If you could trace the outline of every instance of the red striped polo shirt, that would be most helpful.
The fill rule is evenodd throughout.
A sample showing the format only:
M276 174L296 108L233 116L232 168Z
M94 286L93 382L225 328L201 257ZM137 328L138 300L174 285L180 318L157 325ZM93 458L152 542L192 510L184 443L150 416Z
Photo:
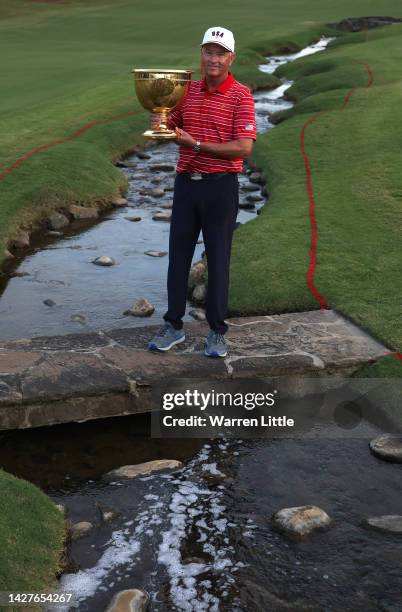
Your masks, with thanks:
M242 138L250 138L256 141L256 125L254 100L250 89L236 80L230 71L228 76L223 83L209 93L205 79L190 82L189 88L185 97L179 106L169 113L168 126L171 130L179 126L190 134L194 139L202 142L221 143ZM243 162L242 158L225 159L216 157L208 153L202 152L197 154L191 148L180 146L180 153L176 171L180 173L192 171L205 173L212 172L242 172Z

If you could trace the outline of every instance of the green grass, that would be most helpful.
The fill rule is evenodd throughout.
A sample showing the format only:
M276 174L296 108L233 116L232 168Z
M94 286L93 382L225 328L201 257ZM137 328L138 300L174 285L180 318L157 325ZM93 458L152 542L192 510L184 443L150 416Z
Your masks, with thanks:
M310 228L304 163L300 151L300 131L306 120L316 111L325 111L306 131L306 147L311 166L318 232L316 286L332 307L344 313L397 351L402 348L402 284L400 270L402 247L402 154L400 146L402 139L401 75L398 66L402 48L402 25L369 32L367 38L359 34L342 39L324 54L303 59L280 69L279 74L297 81L288 93L296 102L295 108L285 121L257 140L253 157L265 172L270 199L259 218L242 227L236 234L233 251L230 306L233 313L280 312L315 308L319 307L307 288L307 273L309 260ZM375 84L367 89L367 71L359 62L367 62L373 70ZM344 111L340 110L344 97L351 87L357 87ZM402 373L402 365L395 360L395 371Z
M0 469L0 591L39 592L58 588L55 578L55 572L59 565L65 534L64 517L51 500L38 488L24 480L15 477Z

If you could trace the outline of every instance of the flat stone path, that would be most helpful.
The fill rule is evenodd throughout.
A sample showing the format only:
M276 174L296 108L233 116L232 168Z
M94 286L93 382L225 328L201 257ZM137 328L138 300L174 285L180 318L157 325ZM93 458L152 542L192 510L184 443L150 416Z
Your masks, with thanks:
M160 325L51 337L40 337L0 343L0 429L28 428L52 424L145 412L159 408L155 388L174 378L226 379L239 378L267 378L287 376L323 377L337 375L348 375L362 365L381 357L387 349L334 311L324 310L301 313L228 319L229 329L227 336L229 351L227 359L211 359L203 356L204 340L209 328L205 322L185 323L186 341L165 354L149 352L145 347Z

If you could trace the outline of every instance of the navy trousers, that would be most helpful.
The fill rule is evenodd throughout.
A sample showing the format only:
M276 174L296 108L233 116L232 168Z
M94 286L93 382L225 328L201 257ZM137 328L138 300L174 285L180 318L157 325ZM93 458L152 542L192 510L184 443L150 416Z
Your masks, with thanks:
M232 238L238 212L239 198L238 178L236 173L228 173L216 179L191 180L187 175L177 174L175 180L173 204L169 242L169 263L167 284L168 294L168 309L163 318L171 323L175 329L181 329L183 325L182 319L185 313L188 277L195 246L201 229L203 237L208 266L208 287L206 303L206 318L211 329L223 335L227 330L226 322L229 282L229 269Z

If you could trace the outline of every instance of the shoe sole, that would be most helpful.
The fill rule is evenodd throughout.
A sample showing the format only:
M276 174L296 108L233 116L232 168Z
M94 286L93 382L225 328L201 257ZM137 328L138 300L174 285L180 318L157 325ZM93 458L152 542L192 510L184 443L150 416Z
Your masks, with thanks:
M225 354L209 353L205 350L204 353L205 356L215 358L223 358L227 356L227 352L223 353Z
M162 347L157 347L156 345L151 343L148 345L148 349L152 351L164 352L170 350L173 346L182 342L186 340L184 335L183 337L176 340L166 347L160 348Z

